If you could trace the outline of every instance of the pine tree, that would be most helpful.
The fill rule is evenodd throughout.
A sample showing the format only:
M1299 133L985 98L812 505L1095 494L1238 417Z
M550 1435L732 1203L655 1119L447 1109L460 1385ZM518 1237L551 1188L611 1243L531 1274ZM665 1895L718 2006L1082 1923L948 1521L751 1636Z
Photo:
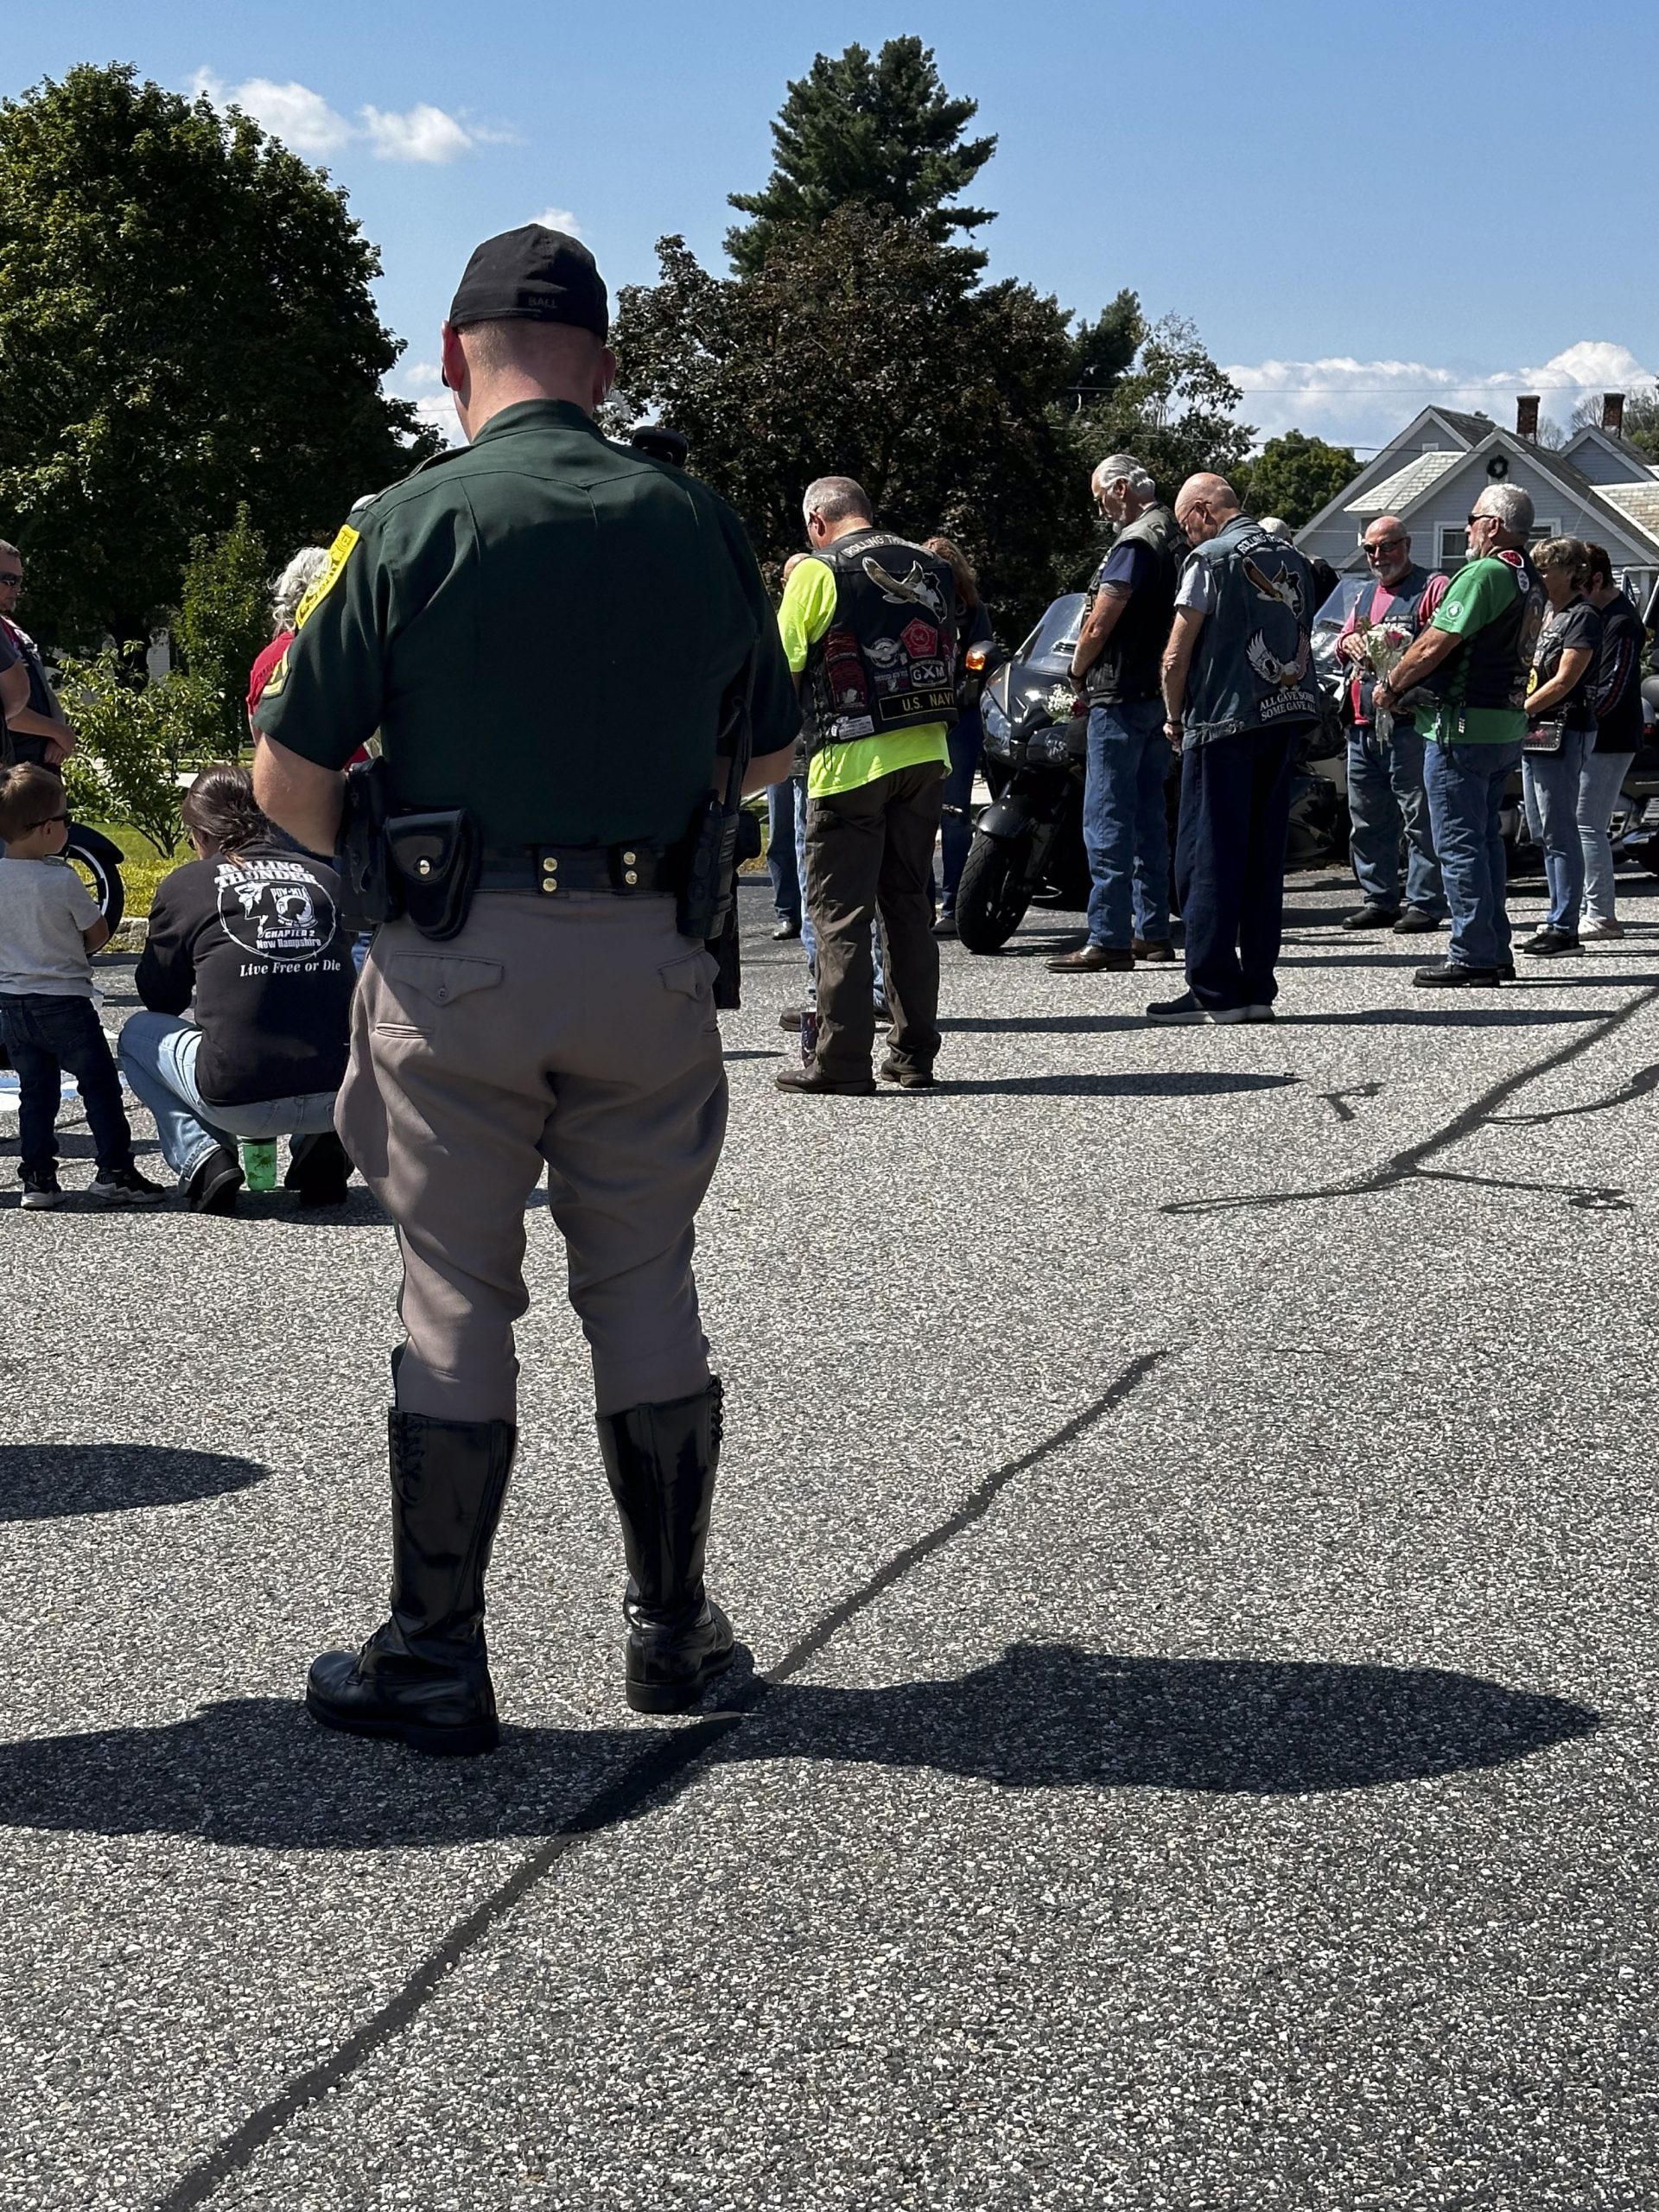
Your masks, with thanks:
M933 241L943 245L955 232L970 232L994 218L991 210L944 205L969 185L995 149L995 135L964 142L961 134L977 111L977 102L947 96L929 50L916 35L887 40L874 60L868 48L853 43L836 59L817 54L807 76L791 83L772 131L775 165L765 188L755 194L730 194L730 204L753 219L728 232L725 245L740 275L754 275L779 240L817 231L833 211L842 207L884 207L902 219L919 221ZM983 267L984 255L974 254L973 267Z

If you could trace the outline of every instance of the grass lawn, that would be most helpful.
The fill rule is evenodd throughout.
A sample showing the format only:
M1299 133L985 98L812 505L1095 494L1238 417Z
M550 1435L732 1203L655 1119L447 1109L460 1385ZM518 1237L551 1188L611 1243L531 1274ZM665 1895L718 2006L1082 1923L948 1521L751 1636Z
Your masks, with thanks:
M130 827L95 822L88 825L100 830L119 847L124 855L122 875L125 889L125 915L130 920L148 917L157 883L176 866L194 857L193 849L181 841L172 858L163 860L147 838Z

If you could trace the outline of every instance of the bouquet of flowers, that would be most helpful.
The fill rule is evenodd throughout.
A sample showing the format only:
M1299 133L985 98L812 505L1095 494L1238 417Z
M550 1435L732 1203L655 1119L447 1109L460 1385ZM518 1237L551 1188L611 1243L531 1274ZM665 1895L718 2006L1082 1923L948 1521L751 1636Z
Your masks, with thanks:
M1364 656L1363 666L1375 685L1388 682L1414 639L1414 632L1395 621L1367 622L1362 615L1357 622L1354 635L1358 640ZM1434 703L1433 694L1419 685L1396 704L1410 712ZM1375 710L1374 724L1379 741L1386 744L1390 738L1395 715L1385 710Z

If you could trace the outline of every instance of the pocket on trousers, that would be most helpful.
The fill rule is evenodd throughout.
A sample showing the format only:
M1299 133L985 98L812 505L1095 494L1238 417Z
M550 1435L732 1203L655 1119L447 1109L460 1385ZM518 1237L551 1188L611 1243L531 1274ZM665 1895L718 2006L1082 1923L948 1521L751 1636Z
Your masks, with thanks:
M707 999L710 996L716 964L712 957L704 950L694 950L663 966L658 972L665 989L695 1000Z
M480 992L500 986L505 972L501 963L463 957L400 952L391 955L380 970L373 1021L376 1032L430 1034L442 1009Z

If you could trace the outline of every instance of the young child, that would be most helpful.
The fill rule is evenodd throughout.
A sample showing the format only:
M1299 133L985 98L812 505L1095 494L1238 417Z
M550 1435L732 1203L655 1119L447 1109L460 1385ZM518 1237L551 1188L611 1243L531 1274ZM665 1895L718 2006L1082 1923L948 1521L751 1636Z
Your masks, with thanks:
M63 1201L56 1171L55 1124L64 1069L76 1079L96 1147L97 1174L89 1195L104 1207L154 1205L163 1193L136 1169L116 1065L94 1009L90 957L108 939L109 929L81 881L59 857L67 836L64 787L59 777L35 765L19 765L0 775L0 1037L19 1077L22 1206L31 1211L54 1207Z

